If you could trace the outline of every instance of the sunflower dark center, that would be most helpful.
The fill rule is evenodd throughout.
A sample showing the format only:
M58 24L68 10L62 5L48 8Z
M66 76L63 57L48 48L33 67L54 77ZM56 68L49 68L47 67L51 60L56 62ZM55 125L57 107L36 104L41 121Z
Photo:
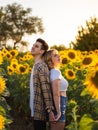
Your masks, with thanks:
M11 55L14 56L15 54L15 52L11 52Z
M73 76L73 72L72 71L68 71L68 75L72 77Z
M18 66L15 64L13 64L13 68L16 68Z
M83 63L84 65L88 65L92 62L92 58L88 57L86 57L85 59L84 57Z
M68 55L71 59L75 59L75 54L72 52L71 51Z
M23 72L25 72L25 68L24 67L20 67L20 71Z
M8 54L7 53L7 57L10 58L10 55Z
M67 60L68 62L67 58L63 58L62 60L62 64L67 64Z
M94 77L91 78L91 79L93 83L96 87L97 89L98 87L98 71L97 71Z
M12 69L9 69L9 72L12 72Z

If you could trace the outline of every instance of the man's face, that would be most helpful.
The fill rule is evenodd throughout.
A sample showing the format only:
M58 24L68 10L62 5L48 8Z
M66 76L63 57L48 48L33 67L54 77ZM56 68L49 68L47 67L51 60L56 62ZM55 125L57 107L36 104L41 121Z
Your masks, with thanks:
M34 56L38 55L42 55L44 51L44 50L41 49L42 45L40 42L35 42L32 47L31 50L31 54Z

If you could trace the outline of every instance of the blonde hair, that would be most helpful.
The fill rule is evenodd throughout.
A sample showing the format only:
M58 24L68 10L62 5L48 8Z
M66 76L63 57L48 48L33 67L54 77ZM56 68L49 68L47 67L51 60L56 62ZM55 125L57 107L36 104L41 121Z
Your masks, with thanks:
M44 58L44 60L48 66L49 70L50 69L54 68L54 64L52 60L52 52L56 50L54 49L50 49L52 50L49 50L45 53Z

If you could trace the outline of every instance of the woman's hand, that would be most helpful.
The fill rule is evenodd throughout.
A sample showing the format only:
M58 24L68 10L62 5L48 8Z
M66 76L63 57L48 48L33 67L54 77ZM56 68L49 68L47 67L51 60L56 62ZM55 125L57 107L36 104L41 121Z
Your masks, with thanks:
M55 117L55 121L59 121L58 120L61 116L61 112L59 112Z

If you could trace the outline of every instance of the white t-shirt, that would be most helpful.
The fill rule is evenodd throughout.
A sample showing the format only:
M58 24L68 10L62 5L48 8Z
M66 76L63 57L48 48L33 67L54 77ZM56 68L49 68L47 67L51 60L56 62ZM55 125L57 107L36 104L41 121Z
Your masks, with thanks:
M30 82L30 103L31 115L33 118L34 114L34 93L33 80L33 72L34 68L33 68L31 73Z
M57 79L60 79L60 91L67 91L68 86L68 82L62 75L60 70L56 69L51 69L50 72L50 80L51 82Z

